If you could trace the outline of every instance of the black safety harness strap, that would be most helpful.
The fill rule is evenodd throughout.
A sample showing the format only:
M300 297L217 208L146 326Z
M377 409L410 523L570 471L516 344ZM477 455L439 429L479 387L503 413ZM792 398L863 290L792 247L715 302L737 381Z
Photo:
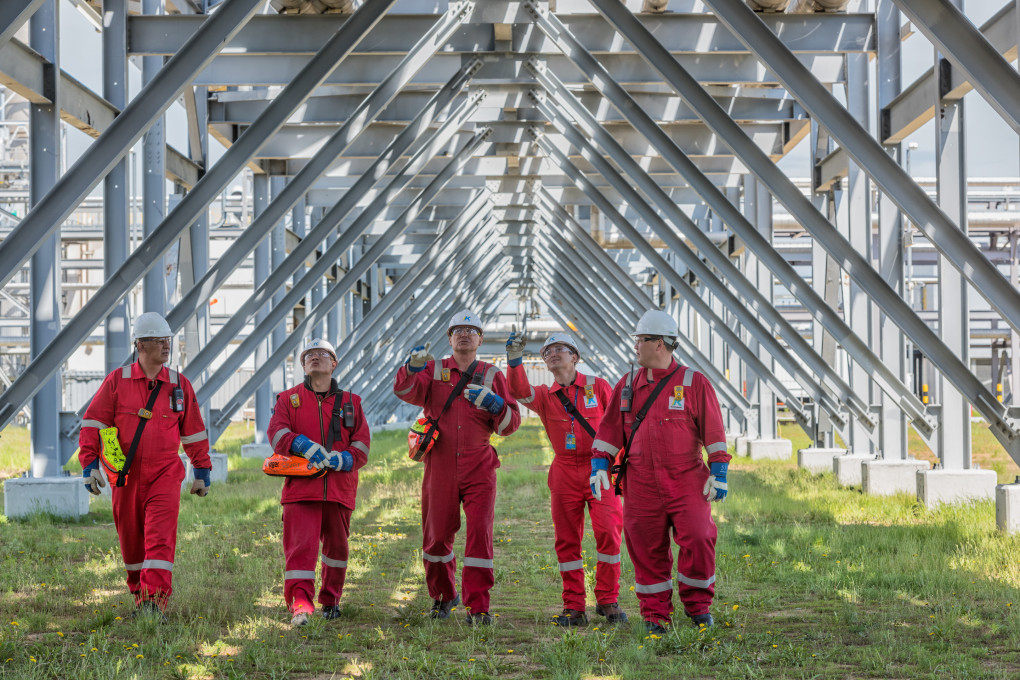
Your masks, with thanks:
M593 427L589 424L573 403L566 397L564 388L555 392L558 398L568 415L576 419L583 429L593 438L597 435Z
M636 414L632 425L629 438L625 432L623 452L619 465L613 469L616 473L615 492L617 496L622 494L621 486L628 462L630 444L634 441L636 433L653 403L669 382L672 377L681 369L679 364L675 369L655 386L648 398Z
M478 365L479 361L475 360L470 365L467 370L462 373L459 380L450 394L439 414L436 418L429 418L429 424L419 445L415 460L419 460L424 455L422 450L432 439L435 429L438 428L440 418L445 414L456 398L464 389L473 375Z
M141 410L139 413L140 422L136 430L131 444L125 458L125 462L123 468L119 471L116 486L123 487L126 482L126 478L136 454L141 438L145 426L152 417L152 410L154 406L162 385L162 381L157 380L155 385L150 392L144 411L148 416L143 416Z

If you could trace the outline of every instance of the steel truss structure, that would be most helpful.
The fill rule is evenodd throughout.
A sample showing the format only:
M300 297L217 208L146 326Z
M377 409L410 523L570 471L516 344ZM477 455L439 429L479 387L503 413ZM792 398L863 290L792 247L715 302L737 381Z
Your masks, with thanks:
M82 404L63 410L60 376L70 356L100 330L108 371L130 357L128 297L141 286L144 309L164 313L180 342L181 368L194 382L214 440L253 396L257 437L264 436L272 401L305 338L324 335L337 345L343 384L361 394L372 422L411 415L390 391L392 372L413 340L442 345L449 312L466 305L493 319L486 349L498 353L509 304L523 327L541 317L577 334L590 367L613 378L632 360L629 332L638 316L652 306L675 313L682 326L678 355L713 380L733 430L774 439L778 400L822 447L839 437L856 451L905 458L908 425L922 435L947 469L969 469L971 409L1020 464L1020 302L1016 219L973 213L975 185L964 168L963 95L973 90L1020 133L1020 78L1010 62L1017 57L1017 4L1012 0L980 27L952 0L866 0L793 6L730 0L475 0L373 0L309 3L298 0L79 0L102 33L103 92L94 92L60 68L58 0L5 0L0 9L0 84L29 103L29 187L25 216L0 215L0 316L26 324L29 359L16 367L0 365L0 428L30 408L33 476L55 475L74 447ZM903 142L933 119L938 173L934 188L912 178ZM913 83L903 83L900 50L905 19L934 45L935 63ZM70 315L61 295L66 269L102 268L103 284L85 285ZM66 123L95 138L81 159L61 173L60 128ZM776 164L803 144L809 146L810 186L799 185ZM165 114L179 103L187 114L187 150L167 144ZM61 243L90 238L102 241L103 261L69 258ZM977 324L991 352L991 377L979 376L971 353ZM938 305L918 304L911 287L922 264L938 294ZM142 144L142 204L136 205L127 155ZM88 237L68 219L90 208L101 215L102 230ZM244 291L226 316L213 320L208 304L226 290ZM209 209L218 202L244 214L236 225L210 225ZM128 98L130 61L141 64L142 89ZM169 282L160 264L174 251L179 271ZM209 135L227 150L213 161ZM137 211L142 225L137 245L130 226ZM19 342L8 332L0 340L11 351ZM0 194L0 207L18 202L14 194ZM228 244L212 256L214 238Z

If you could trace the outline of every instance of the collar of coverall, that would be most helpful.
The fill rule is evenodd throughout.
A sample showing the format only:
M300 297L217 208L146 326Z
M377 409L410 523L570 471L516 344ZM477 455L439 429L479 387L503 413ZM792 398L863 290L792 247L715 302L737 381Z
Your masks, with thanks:
M131 364L131 379L148 379L138 361ZM164 382L169 382L169 368L164 364L153 380L158 380Z
M338 384L335 378L331 378L330 387L328 392L326 396L331 395L340 391ZM303 386L309 391L314 393L316 391L312 388L310 376L306 375L304 379Z
M570 384L582 387L588 384L587 376L579 371L577 370L575 380ZM550 393L554 393L560 390L565 390L568 386L563 386L554 380L553 386L549 388Z
M660 369L639 369L636 384L637 386L652 383L665 377L678 367L678 362L674 358L668 367Z

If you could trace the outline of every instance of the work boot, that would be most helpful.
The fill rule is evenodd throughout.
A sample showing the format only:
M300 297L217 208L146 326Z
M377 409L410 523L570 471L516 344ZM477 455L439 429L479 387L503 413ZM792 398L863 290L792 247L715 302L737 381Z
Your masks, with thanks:
M456 595L453 600L446 601L438 599L434 600L433 605L429 614L430 618L437 619L447 619L450 615L451 608L459 605L460 601L459 595Z
M304 611L300 611L293 615L291 622L292 627L301 627L307 625L309 621L308 613Z
M579 626L587 624L588 620L585 612L580 610L570 609L565 608L561 614L552 617L553 622L557 625L565 627Z
M618 603L614 602L605 604L597 604L595 611L597 615L604 616L608 623L622 623L628 620L627 614L619 607Z
M466 620L468 624L473 626L478 625L491 625L492 621L492 617L488 612L484 612L473 614L469 611L466 616Z
M711 613L705 612L706 613L695 615L688 615L696 627L711 627L715 624Z
M324 605L322 609L322 617L327 620L332 620L340 618L340 609L339 605L332 605L328 606Z
M666 628L658 621L649 621L645 621L646 632L650 634L663 635L667 633Z
M142 618L151 617L161 624L166 624L168 621L167 616L159 608L156 602L151 600L147 600L138 604L137 608L132 614L132 618Z

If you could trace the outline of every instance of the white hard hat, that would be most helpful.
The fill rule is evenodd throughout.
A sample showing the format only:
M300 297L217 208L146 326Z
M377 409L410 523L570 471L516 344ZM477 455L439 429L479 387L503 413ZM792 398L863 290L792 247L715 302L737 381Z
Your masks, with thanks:
M671 315L665 312L657 310L649 310L640 319L632 336L645 335L655 335L670 338L676 338L679 334L679 330L677 322Z
M320 349L328 351L332 356L334 361L337 361L337 358L334 346L329 342L320 338L309 340L309 342L304 346L300 356L300 363L303 364L306 353L311 350Z
M548 337L541 347L540 350L540 354L549 346L555 344L562 344L567 346L572 350L575 355L580 355L577 344L570 335L563 333L554 333Z
M145 338L158 338L171 337L173 334L165 318L156 312L145 312L136 317L133 325L132 336L133 340Z
M448 334L456 327L471 327L477 329L480 335L482 332L482 327L479 318L469 309L463 309L452 316L448 328Z

